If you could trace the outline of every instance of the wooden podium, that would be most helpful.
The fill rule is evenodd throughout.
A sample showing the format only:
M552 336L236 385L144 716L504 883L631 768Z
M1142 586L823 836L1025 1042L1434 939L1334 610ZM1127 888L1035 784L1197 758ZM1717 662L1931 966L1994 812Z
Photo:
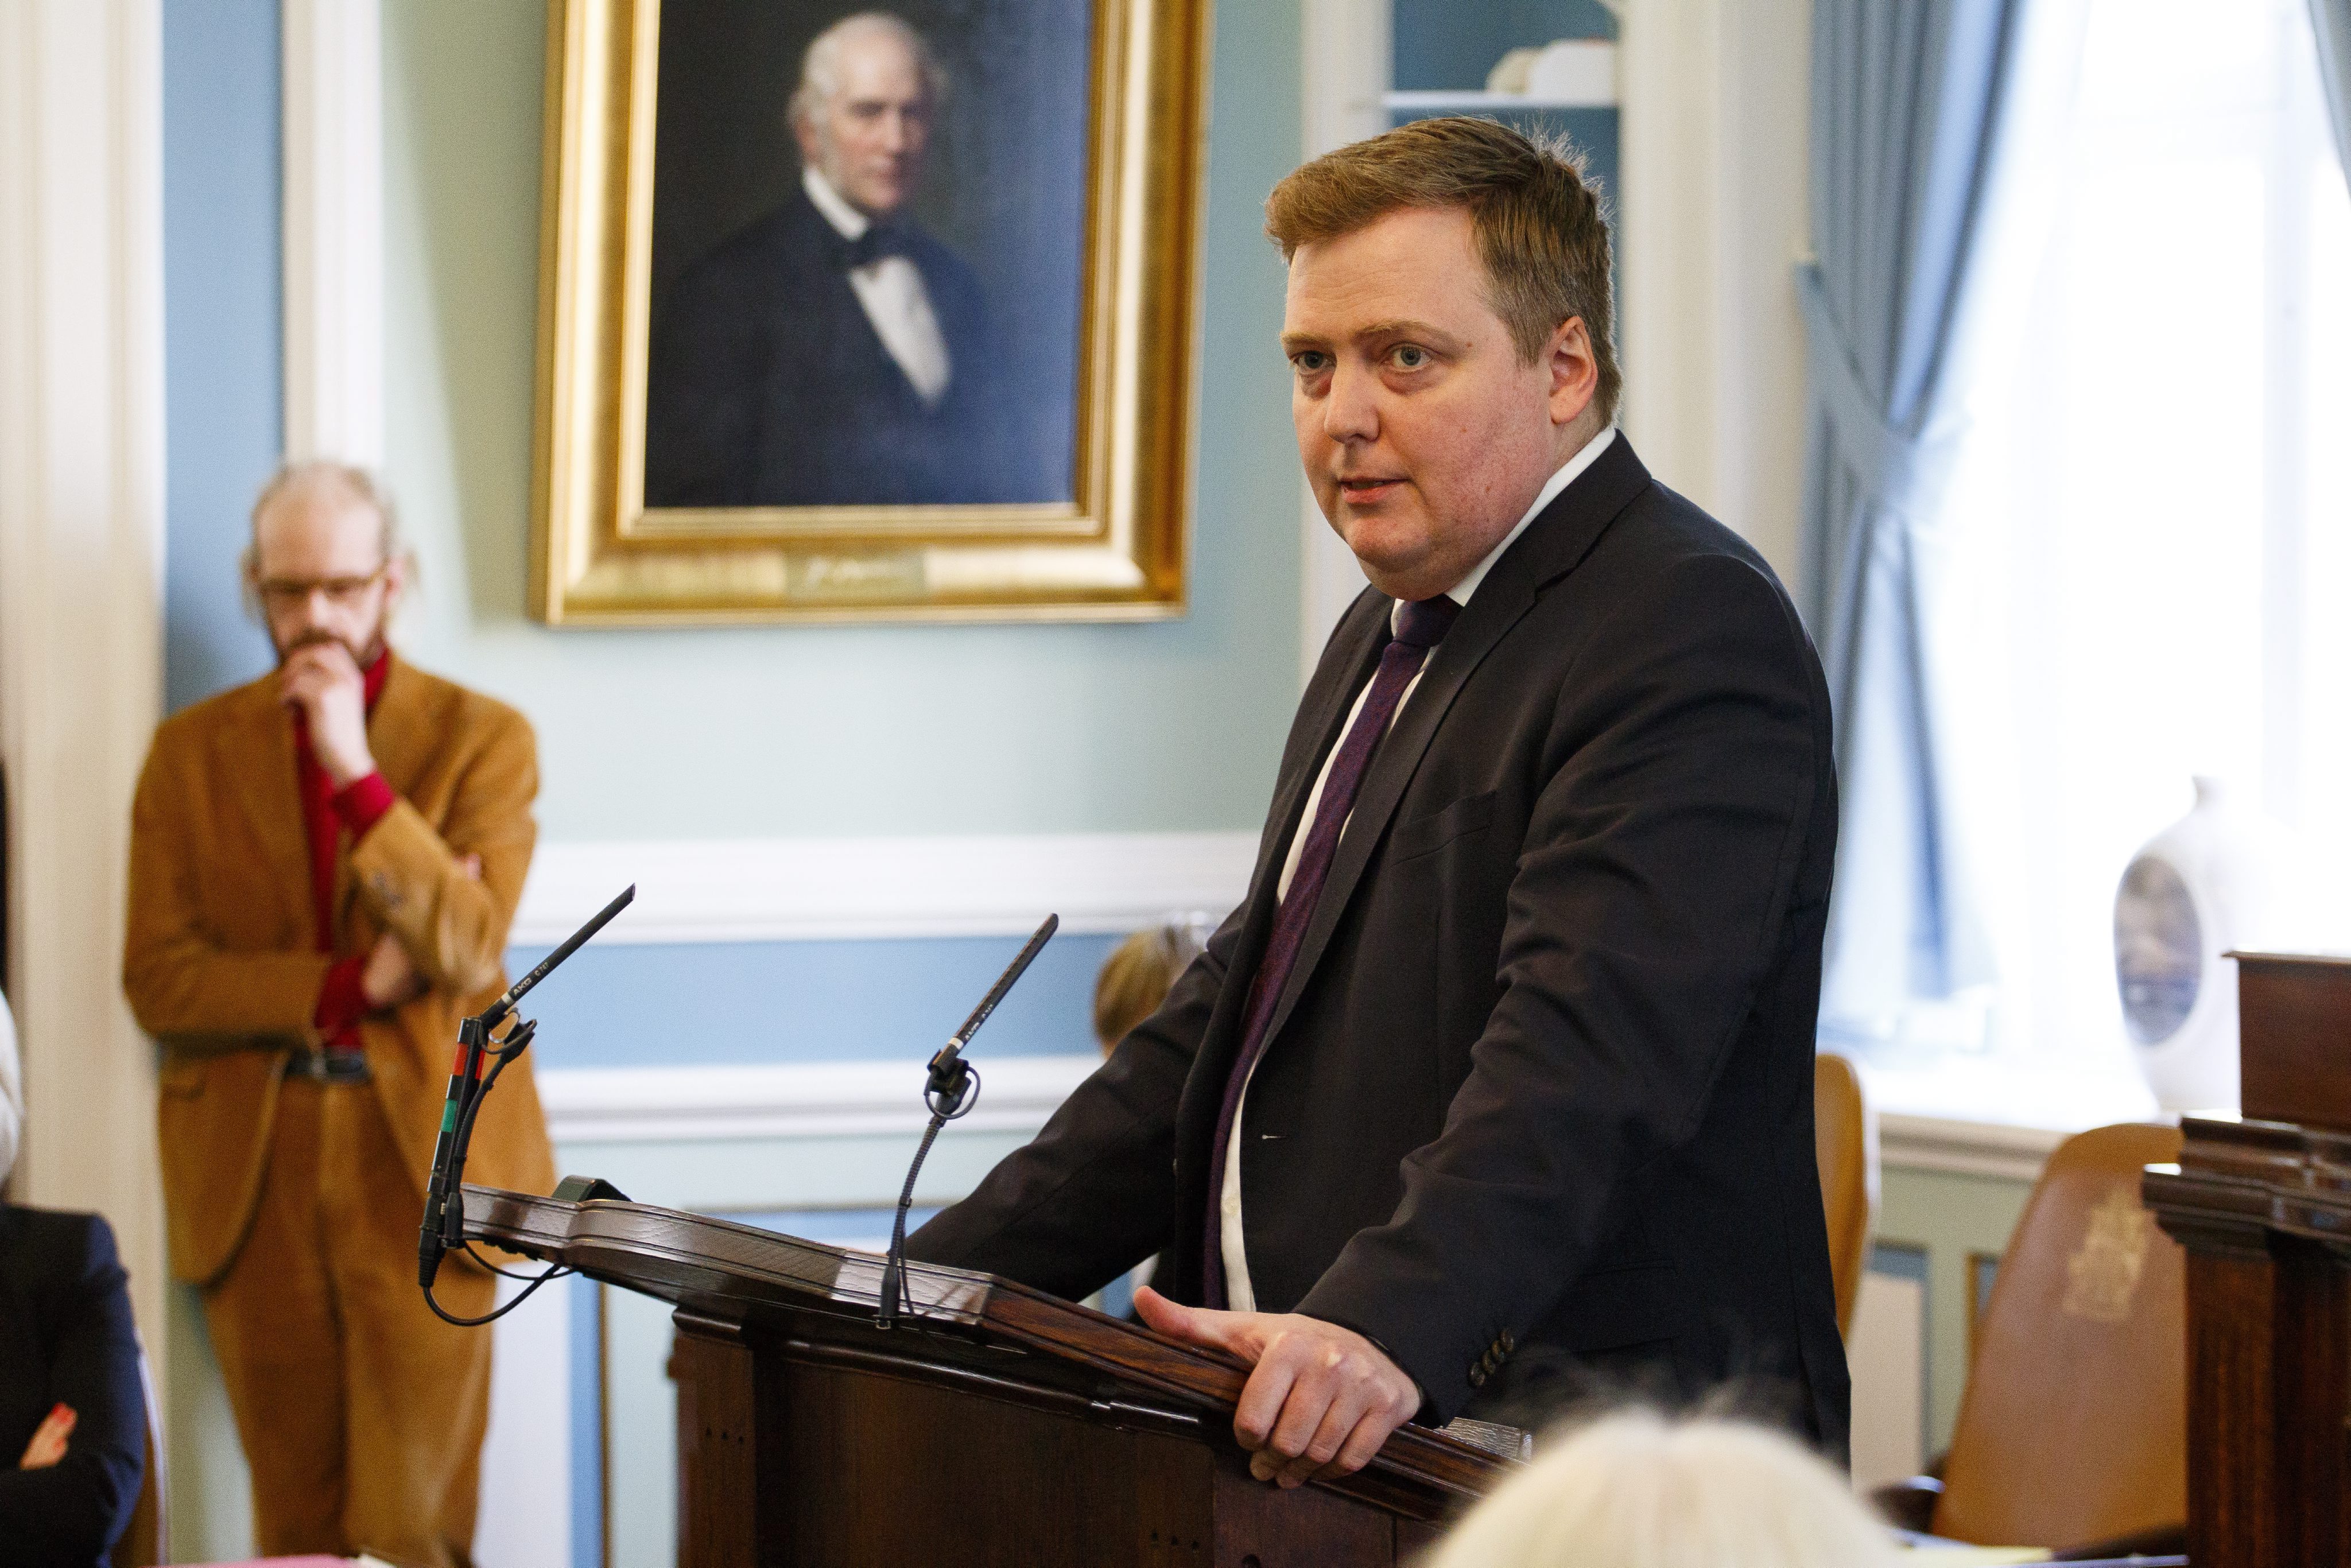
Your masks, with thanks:
M465 1186L465 1235L676 1304L681 1568L955 1563L1026 1568L1333 1568L1396 1563L1436 1537L1444 1521L1507 1473L1511 1461L1448 1434L1407 1426L1357 1475L1285 1492L1252 1479L1229 1423L1246 1374L1238 1363L992 1276L914 1263L907 1271L914 1312L887 1330L877 1322L880 1258L707 1218L607 1198L574 1202Z
M2351 1564L2351 960L2239 954L2242 1114L2186 1118L2179 1164L2148 1167L2143 1187L2147 1206L2188 1253L2189 1560L2199 1568L2306 1568Z

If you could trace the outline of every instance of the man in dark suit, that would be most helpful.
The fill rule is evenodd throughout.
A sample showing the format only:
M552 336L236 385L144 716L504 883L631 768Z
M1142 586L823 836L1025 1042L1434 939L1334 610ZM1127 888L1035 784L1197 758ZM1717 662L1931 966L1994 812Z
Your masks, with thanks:
M986 385L987 345L979 287L970 269L903 211L918 185L943 77L920 36L895 16L866 12L838 22L810 43L789 114L804 160L801 187L788 203L722 242L682 273L653 328L647 401L645 501L650 507L984 503L1007 498Z
M0 1205L0 1564L67 1564L85 1568L102 1563L131 1517L143 1478L146 1410L131 1305L111 1229L101 1217ZM0 1183L5 1183L16 1155L19 1121L15 1043L6 1004L0 999Z
M1173 1266L1136 1300L1151 1325L1253 1364L1234 1424L1257 1475L1290 1485L1365 1464L1398 1423L1473 1414L1527 1424L1603 1385L1688 1398L1736 1378L1834 1458L1845 1454L1849 1399L1813 1155L1812 1055L1835 819L1828 694L1789 598L1751 548L1651 477L1611 423L1616 399L1605 223L1572 160L1487 120L1416 122L1306 165L1275 188L1267 225L1290 260L1285 329L1300 452L1319 500L1374 584L1342 619L1305 693L1285 749L1250 890L1168 998L1027 1146L910 1240L909 1254L1081 1296L1164 1246Z

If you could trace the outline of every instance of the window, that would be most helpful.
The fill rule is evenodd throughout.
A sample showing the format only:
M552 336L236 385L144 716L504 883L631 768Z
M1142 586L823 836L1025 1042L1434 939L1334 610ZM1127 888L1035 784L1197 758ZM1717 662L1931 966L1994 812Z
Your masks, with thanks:
M1936 630L1962 690L1949 727L1960 854L1981 877L2001 981L1979 999L1990 1045L2075 1069L2126 1062L2110 943L2115 885L2137 846L2189 809L2192 775L2212 775L2300 837L2304 866L2343 855L2351 812L2351 206L2326 122L2304 0L2258 0L2220 8L2192 0L2089 0L2071 132L2050 150L2040 221L2012 221L1987 260L1998 282L1980 319L1970 430L1942 540L1957 591ZM2351 880L2335 881L2332 903L2351 907Z

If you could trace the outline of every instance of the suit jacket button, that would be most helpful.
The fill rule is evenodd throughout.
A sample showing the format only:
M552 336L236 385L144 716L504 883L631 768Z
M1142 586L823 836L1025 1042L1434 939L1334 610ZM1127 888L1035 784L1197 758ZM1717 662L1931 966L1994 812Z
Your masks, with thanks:
M1500 1336L1499 1343L1503 1351L1507 1354L1515 1349L1515 1343L1513 1337L1510 1332L1506 1331Z
M1473 1388L1482 1387L1487 1379L1488 1373L1482 1365L1471 1367L1468 1375L1468 1382Z

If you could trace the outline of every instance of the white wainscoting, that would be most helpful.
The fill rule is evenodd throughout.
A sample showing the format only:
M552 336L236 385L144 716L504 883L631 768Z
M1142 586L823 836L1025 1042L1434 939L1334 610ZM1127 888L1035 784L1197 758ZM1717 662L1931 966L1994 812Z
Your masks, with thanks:
M1258 844L1255 831L827 839L551 842L538 847L510 937L518 946L550 946L574 930L627 884L638 887L637 901L596 939L601 943L677 943L1027 935L1047 910L1060 913L1064 931L1103 933L1139 930L1179 912L1203 911L1220 919L1244 894Z
M772 1140L919 1133L927 1118L920 1099L925 1068L918 1061L722 1066L548 1070L537 1079L551 1136L559 1145L674 1143L748 1139ZM983 1081L978 1103L956 1125L965 1132L1034 1130L1100 1062L1091 1053L1022 1057L976 1057L971 1065Z

